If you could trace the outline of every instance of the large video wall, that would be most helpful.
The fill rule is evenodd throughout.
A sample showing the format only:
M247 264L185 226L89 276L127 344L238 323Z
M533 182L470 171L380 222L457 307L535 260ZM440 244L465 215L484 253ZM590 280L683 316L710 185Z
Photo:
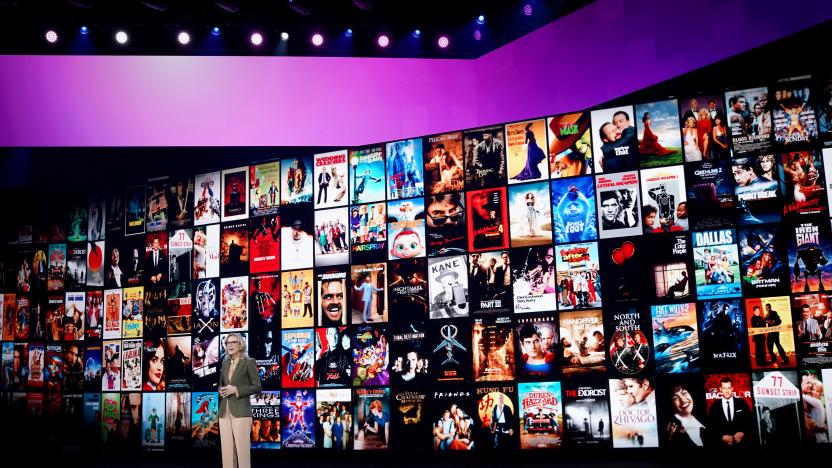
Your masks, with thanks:
M576 448L775 446L829 443L832 438L832 354L832 244L828 190L832 177L832 81L803 77L728 92L573 113L210 171L165 176L99 193L91 185L89 197L45 226L22 225L18 241L3 250L2 392L16 416L53 418L71 429L63 437L105 447L164 450L218 445L217 386L227 333L241 333L259 370L264 390L253 396L253 449L411 450L444 451Z

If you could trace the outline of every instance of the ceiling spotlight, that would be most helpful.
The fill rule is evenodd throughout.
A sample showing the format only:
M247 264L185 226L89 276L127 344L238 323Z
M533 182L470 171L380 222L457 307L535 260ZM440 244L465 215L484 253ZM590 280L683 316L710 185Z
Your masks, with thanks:
M50 30L46 32L45 37L48 43L53 43L57 42L58 38L57 34L54 30Z
M128 36L126 32L122 31L118 31L115 35L115 39L117 43L123 45L127 43L128 41Z
M419 29L415 29L412 34L412 35L414 38L418 38L421 36L421 32Z
M80 31L81 34L83 35L87 35L89 32L89 30L87 26L81 26Z
M390 43L390 38L386 35L380 35L377 40L377 43L379 47L384 48L388 47Z
M315 33L312 37L312 43L315 47L319 47L323 45L324 43L324 37L317 33Z
M182 45L186 45L189 44L191 38L188 32L183 31L179 33L177 38L179 43Z
M440 48L444 49L448 47L449 45L449 38L446 36L442 36L438 39L437 43Z
M480 25L483 25L485 22L485 16L483 15L479 15L476 20L476 23Z
M213 27L211 31L212 35L217 36L219 36L221 32L220 28L218 27Z
M349 29L346 29L345 33L344 33L346 37L352 37L353 35L353 30L351 28L347 28Z
M255 46L260 46L263 42L263 37L260 33L256 32L250 35L250 42Z
M473 34L473 38L477 41L480 41L482 38L482 34L480 30L478 29L476 29Z
M533 8L531 4L527 3L526 3L523 8L523 12L525 16L532 16L533 12Z
M286 41L289 39L289 35L288 32L282 32L280 36L282 41Z

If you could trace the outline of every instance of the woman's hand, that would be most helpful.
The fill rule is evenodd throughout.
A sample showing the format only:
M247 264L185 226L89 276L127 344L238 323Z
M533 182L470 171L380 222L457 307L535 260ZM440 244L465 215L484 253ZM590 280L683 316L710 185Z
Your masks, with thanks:
M220 390L220 394L225 398L227 398L232 395L238 396L238 391L236 386L232 385L227 385L229 386L221 387Z

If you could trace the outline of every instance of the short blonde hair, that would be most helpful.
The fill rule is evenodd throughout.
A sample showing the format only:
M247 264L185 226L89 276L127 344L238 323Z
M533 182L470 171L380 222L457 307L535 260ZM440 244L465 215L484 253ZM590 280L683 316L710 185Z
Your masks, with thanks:
M229 333L225 335L225 340L231 337L235 337L239 340L240 344L240 353L244 358L248 358L247 351L247 342L243 338L240 333ZM228 354L226 350L226 355ZM226 347L227 350L227 344Z

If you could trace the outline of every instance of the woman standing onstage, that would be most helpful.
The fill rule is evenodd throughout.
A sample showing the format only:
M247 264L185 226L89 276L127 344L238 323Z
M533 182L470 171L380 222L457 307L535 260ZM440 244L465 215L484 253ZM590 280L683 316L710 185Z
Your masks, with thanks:
M222 462L224 468L250 468L250 442L252 422L250 401L249 397L260 392L262 387L254 359L247 357L245 344L240 334L232 333L227 335L225 342L227 355L223 361L220 376L219 389L220 397L218 415L220 419L220 431L222 451Z

